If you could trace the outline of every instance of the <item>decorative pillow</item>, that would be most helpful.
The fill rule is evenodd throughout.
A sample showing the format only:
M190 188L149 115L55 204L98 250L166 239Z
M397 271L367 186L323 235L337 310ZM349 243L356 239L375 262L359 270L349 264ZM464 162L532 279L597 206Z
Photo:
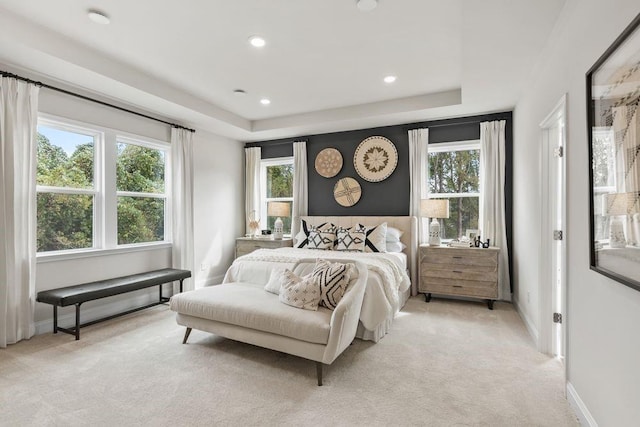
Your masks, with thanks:
M395 252L402 252L406 247L407 246L403 243L398 241L399 242L391 242L387 241L386 244L386 252L390 253Z
M283 269L273 269L270 274L269 279L264 288L267 291L274 294L279 295L281 286L282 277Z
M366 233L366 229L357 227L351 228L344 228L340 227L337 231L337 245L336 249L339 251L351 251L364 252L365 248Z
M307 238L308 242L307 246L309 249L313 249L332 250L334 246L336 238L336 226L332 226L323 230L317 227L311 227L309 234Z
M281 275L281 289L279 297L280 302L291 306L308 310L317 311L321 296L318 284L314 276L310 275L299 277L286 268Z
M386 252L386 245L387 223L386 222L374 227L367 227L360 224L356 224L356 228L366 228L365 252Z
M386 242L399 242L401 237L402 236L404 232L394 227L388 226L387 229L386 238Z
M304 220L301 220L300 230L296 236L295 240L294 247L299 248L307 248L309 242L308 238L312 227L314 226L308 223ZM333 224L327 223L325 222L315 227L319 230L324 230L328 228L334 227Z
M326 260L318 259L311 275L315 278L320 291L320 305L330 309L334 310L342 298L345 292L350 279L351 274L352 264L332 263Z

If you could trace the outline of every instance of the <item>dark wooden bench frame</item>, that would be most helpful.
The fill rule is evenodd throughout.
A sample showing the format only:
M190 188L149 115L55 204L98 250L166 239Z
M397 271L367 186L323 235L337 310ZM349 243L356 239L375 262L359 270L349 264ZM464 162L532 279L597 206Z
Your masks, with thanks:
M138 311L168 302L170 298L162 296L162 284L180 280L180 292L182 292L184 279L191 277L191 271L167 268L136 274L60 288L38 292L36 301L53 305L53 334L59 331L69 334L74 335L76 340L80 340L80 328L88 326ZM80 307L85 302L121 294L154 286L159 286L159 300L153 303L88 322L80 324ZM75 304L75 327L65 328L58 326L58 307L70 306Z

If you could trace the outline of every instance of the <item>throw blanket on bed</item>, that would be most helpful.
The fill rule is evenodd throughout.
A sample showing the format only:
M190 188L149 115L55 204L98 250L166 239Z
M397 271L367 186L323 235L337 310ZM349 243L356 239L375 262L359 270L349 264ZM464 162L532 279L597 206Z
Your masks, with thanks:
M404 292L410 287L410 280L406 272L397 265L395 261L383 253L372 253L350 252L333 251L310 249L286 248L280 248L278 249L259 249L251 253L238 258L234 263L235 264L247 261L258 261L295 264L299 260L307 258L318 258L338 261L341 259L347 259L351 260L356 259L364 263L370 271L377 273L382 279L385 295L392 307L399 307L399 292Z

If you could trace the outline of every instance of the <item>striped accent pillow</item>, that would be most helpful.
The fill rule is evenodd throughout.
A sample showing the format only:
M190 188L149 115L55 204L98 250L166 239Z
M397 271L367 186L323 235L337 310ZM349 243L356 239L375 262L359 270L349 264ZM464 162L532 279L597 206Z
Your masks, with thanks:
M320 305L332 310L334 310L342 298L350 281L352 264L332 263L326 260L318 259L311 274L319 285L320 289Z

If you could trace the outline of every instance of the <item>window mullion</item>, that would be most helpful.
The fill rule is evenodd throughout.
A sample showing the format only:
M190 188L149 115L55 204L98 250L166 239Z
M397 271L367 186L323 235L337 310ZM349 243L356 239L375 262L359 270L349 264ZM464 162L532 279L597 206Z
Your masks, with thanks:
M104 165L103 176L104 176L102 197L104 202L104 217L102 222L103 226L103 248L113 248L117 247L117 206L116 177L117 150L116 137L116 133L112 131L105 132L104 149Z

